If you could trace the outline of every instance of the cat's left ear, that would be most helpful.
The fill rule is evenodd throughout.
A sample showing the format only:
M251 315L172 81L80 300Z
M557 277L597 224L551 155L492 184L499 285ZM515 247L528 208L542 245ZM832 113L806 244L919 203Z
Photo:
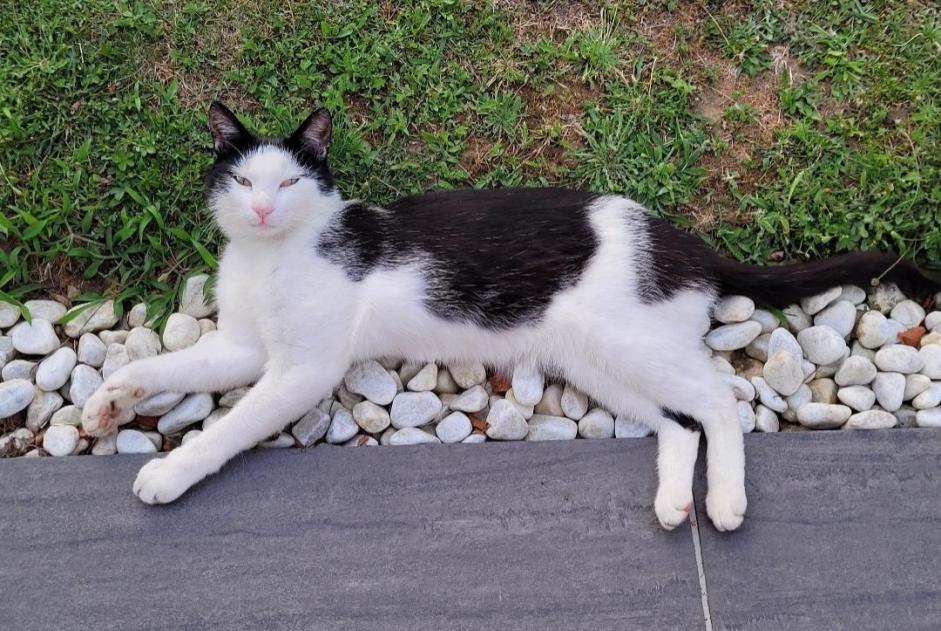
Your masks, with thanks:
M312 154L319 160L325 160L330 142L332 131L332 121L329 112L323 107L313 112L297 129L290 138L290 142Z

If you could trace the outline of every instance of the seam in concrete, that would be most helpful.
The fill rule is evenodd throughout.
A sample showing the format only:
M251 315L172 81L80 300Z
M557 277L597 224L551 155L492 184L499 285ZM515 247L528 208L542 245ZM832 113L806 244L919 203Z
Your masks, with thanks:
M703 560L699 529L698 525L699 521L696 506L697 504L694 497L693 508L690 514L690 524L694 550L696 561L701 593L701 603L703 611L705 627L706 631L714 631L711 616L706 578Z

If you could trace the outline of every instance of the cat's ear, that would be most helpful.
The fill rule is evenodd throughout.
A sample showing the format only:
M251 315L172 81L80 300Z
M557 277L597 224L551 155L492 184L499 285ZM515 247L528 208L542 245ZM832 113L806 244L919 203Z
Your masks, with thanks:
M209 108L209 127L213 138L214 148L217 153L223 153L228 150L238 147L251 137L250 133L227 107L216 100Z
M330 142L332 131L332 121L329 112L323 108L319 108L310 115L290 137L290 142L315 156L319 160L325 160Z

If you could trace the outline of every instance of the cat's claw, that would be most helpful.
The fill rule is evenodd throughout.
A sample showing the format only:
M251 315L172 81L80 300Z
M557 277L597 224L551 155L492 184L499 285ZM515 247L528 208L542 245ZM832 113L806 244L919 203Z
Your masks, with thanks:
M114 432L120 425L130 422L135 417L134 406L144 395L144 389L136 386L123 384L106 384L101 386L88 400L83 408L82 419L82 426L89 435L98 437Z
M743 485L726 484L728 485L711 486L706 496L706 511L716 529L721 532L736 530L742 524L747 507L747 499Z
M654 507L656 515L662 527L666 530L672 530L688 519L693 500L691 490L672 493L661 488L656 495Z
M141 468L132 487L133 492L143 502L149 504L163 504L172 502L178 498L198 480L192 480L185 467L181 466L170 457L156 458L150 461Z

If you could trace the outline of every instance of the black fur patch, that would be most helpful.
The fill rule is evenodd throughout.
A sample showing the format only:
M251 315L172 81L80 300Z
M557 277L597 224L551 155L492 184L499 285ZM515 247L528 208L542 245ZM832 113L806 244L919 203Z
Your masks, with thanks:
M701 431L701 424L694 418L684 414L680 413L668 408L661 408L661 411L664 416L678 423L682 427L690 431Z
M421 260L429 285L429 309L444 319L473 322L494 329L504 329L540 318L555 294L576 282L597 247L596 238L587 218L587 209L598 195L561 189L445 190L404 198L383 209L355 203L346 207L316 245L322 255L344 267L351 280L359 281L373 269L399 265L410 260Z
M707 289L713 286L711 265L714 255L700 239L674 227L662 219L643 213L643 223L647 238L647 249L639 251L636 259L639 270L639 291L642 302L649 304L670 299L678 292L687 289Z

